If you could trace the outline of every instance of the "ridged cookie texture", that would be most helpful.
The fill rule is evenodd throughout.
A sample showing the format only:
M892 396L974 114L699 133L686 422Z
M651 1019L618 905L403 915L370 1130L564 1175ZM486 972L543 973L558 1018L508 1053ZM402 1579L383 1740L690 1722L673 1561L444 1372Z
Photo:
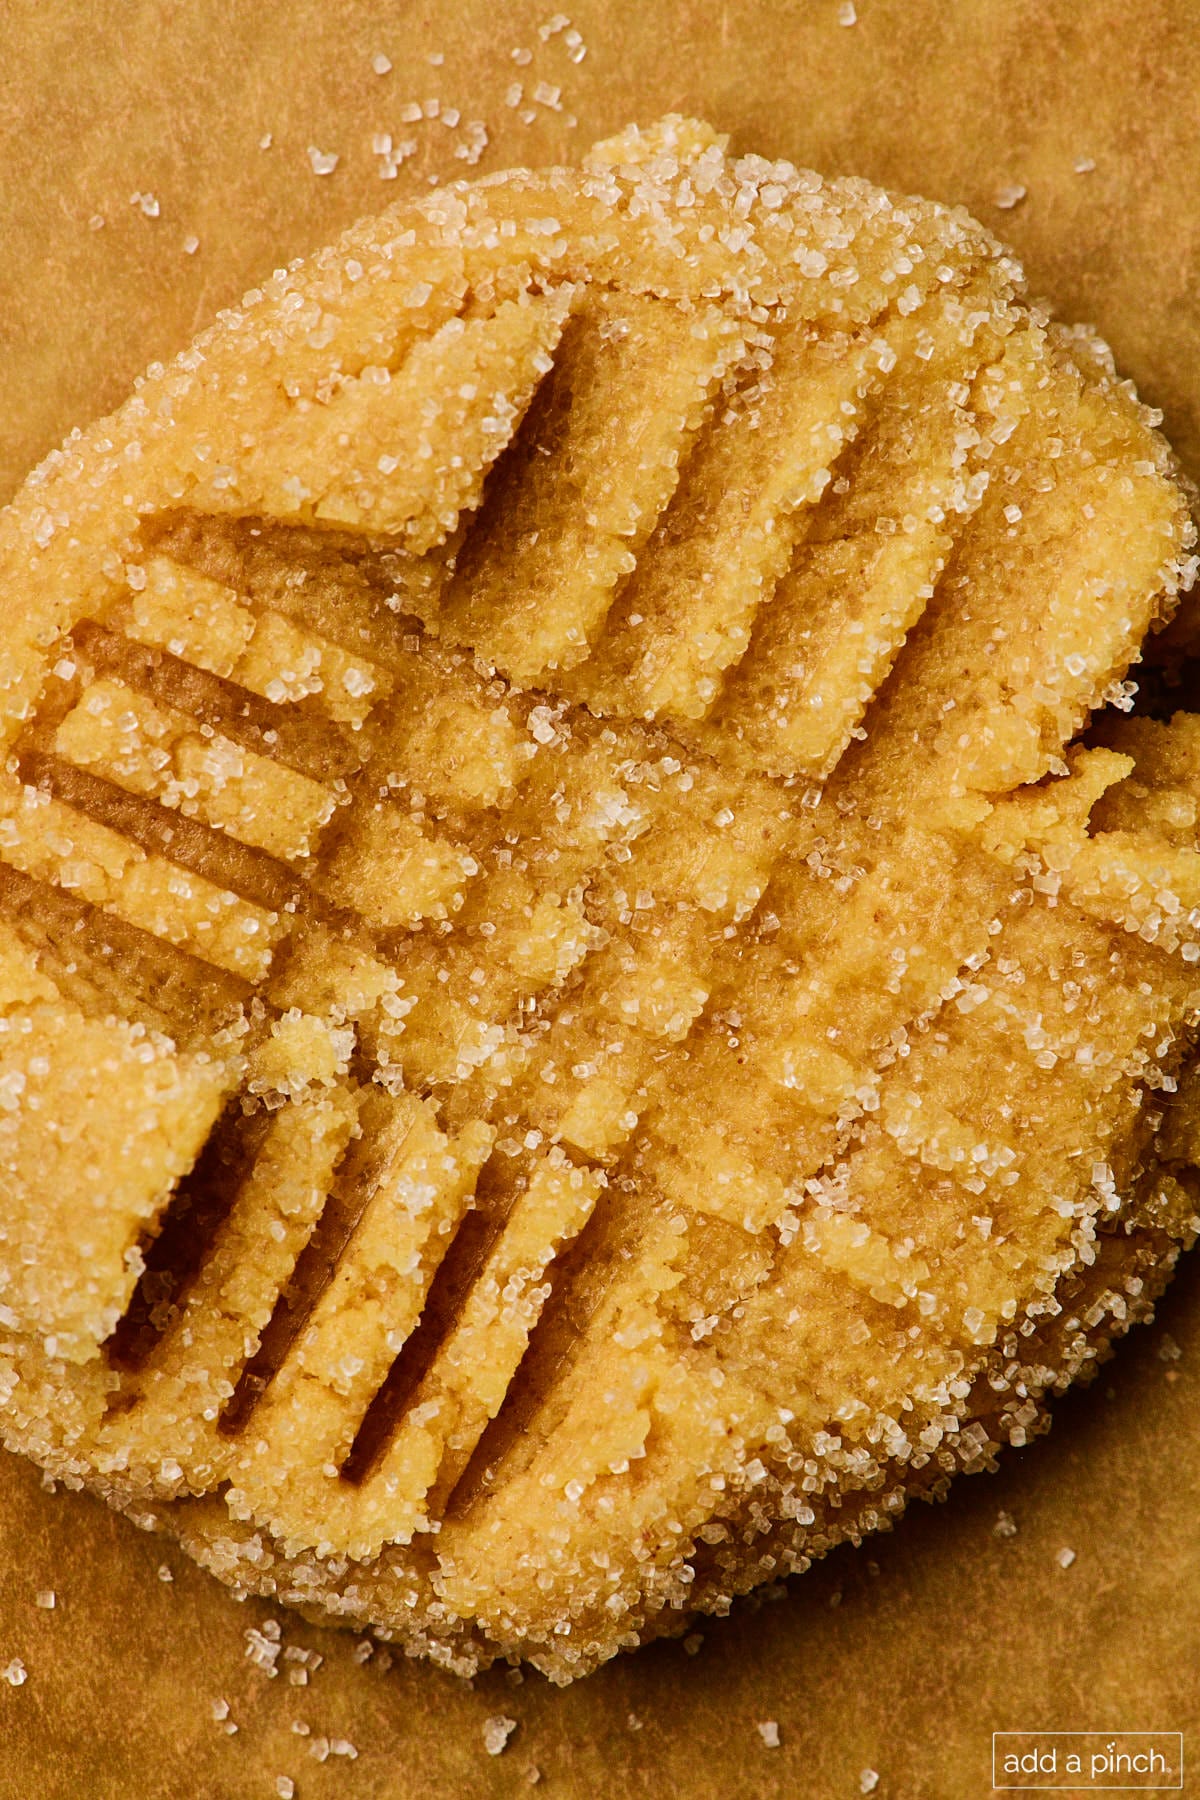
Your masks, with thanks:
M1100 345L1027 305L1014 261L966 214L726 151L707 128L675 119L599 146L581 170L514 171L395 209L272 279L34 474L0 526L5 628L0 651L0 1378L6 1441L172 1533L226 1581L387 1634L457 1670L524 1655L559 1682L870 1529L1040 1428L1044 1405L1147 1307L1197 1226L1200 1113L1185 1056L1200 1000L1200 721L1123 720L1141 642L1192 578L1192 524L1166 448Z

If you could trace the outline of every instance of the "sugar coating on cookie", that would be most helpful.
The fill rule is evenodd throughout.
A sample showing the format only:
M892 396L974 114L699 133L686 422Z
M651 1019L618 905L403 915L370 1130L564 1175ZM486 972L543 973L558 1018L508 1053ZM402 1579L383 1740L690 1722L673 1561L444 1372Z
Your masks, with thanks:
M1077 742L1095 709L1129 707L1128 669L1195 573L1194 532L1168 450L1101 344L1028 305L1014 260L966 213L728 151L707 127L675 118L597 146L581 170L513 171L393 209L256 289L110 417L48 457L0 523L7 626L0 652L0 1419L7 1442L164 1525L222 1579L398 1638L458 1671L524 1655L560 1682L869 1530L1042 1427L1044 1405L1147 1308L1197 1224L1195 1084L1181 1071L1200 1000L1200 725L1121 720Z

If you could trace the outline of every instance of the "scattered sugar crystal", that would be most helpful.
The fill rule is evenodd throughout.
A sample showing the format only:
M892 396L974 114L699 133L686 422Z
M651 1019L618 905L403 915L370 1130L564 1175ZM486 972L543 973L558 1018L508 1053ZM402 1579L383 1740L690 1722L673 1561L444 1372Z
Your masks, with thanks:
M106 223L105 217L101 214L97 213L90 216L88 223L88 228L92 231L98 231L104 228Z
M1074 172L1078 174L1086 174L1094 171L1096 167L1095 159L1089 156L1085 156L1076 160L1074 164Z
M338 153L323 151L314 146L310 145L307 150L307 154L313 173L320 176L330 175L338 165L340 158Z
M772 1719L758 1722L757 1729L765 1746L769 1748L776 1748L780 1746L780 1734L778 1722Z
M538 36L545 43L553 36L569 27L571 22L568 16L558 12L538 27Z
M1182 1355L1181 1347L1169 1333L1163 1333L1158 1343L1157 1352L1159 1359L1165 1362L1174 1362L1179 1360Z
M507 88L504 98L504 104L514 109L520 105L523 98L523 86L518 82L514 82Z
M872 1793L878 1785L880 1778L879 1773L871 1768L865 1768L860 1773L859 1782L860 1792L865 1795Z
M413 101L403 103L399 110L399 117L403 123L417 123L423 119L423 111L420 103Z
M682 1647L687 1655L693 1657L697 1655L703 1644L704 1640L703 1634L699 1632L692 1632L682 1640Z
M379 174L381 179L395 179L399 166L416 152L417 146L416 139L407 139L394 143L389 133L381 133L374 136L372 140L373 153L382 159Z
M5 1681L14 1688L23 1685L27 1679L27 1669L19 1657L14 1657L1 1672Z
M851 27L857 23L857 11L853 0L841 0L838 9L838 24L844 27Z
M193 255L198 251L200 240L195 234L190 234L184 238L182 248L187 255Z
M286 1775L280 1775L276 1777L275 1790L279 1800L293 1800L296 1791L294 1781Z
M1019 1529L1012 1514L1001 1509L992 1528L992 1535L999 1539L1006 1539L1014 1537Z
M267 1621L261 1630L255 1627L248 1628L244 1634L246 1641L245 1655L258 1667L271 1676L277 1674L276 1663L280 1653L279 1628L275 1621Z
M526 66L532 61L532 51L527 48L513 48L511 52L511 59L519 66Z
M160 216L161 209L159 200L152 192L135 192L130 197L130 203L141 211L147 218L156 218Z
M330 1753L335 1756L342 1757L351 1760L356 1760L358 1755L356 1745L344 1738L335 1738L330 1741Z
M1000 210L1012 210L1026 198L1027 191L1025 187L1018 183L1004 185L998 189L994 197L994 203Z
M391 72L393 65L387 55L381 52L376 52L372 58L372 69L376 75L382 76Z
M426 60L429 64L436 67L444 65L444 53L440 51L428 53Z
M530 1764L525 1771L525 1779L529 1786L537 1785L541 1779L541 1769L536 1765Z
M35 1596L35 1603L38 1608L45 1610L53 1610L56 1605L56 1595L54 1589L38 1590Z
M1064 1570L1069 1568L1076 1559L1076 1551L1069 1547L1064 1547L1057 1552L1056 1560L1059 1566Z
M259 142L259 148L264 151L270 149L273 144L273 133L267 132L260 137Z
M493 1715L484 1722L482 1732L485 1748L489 1755L496 1756L502 1753L517 1725L517 1720L500 1715Z
M456 158L463 160L470 166L477 164L489 141L489 135L485 122L478 120L468 120L463 127L464 141L457 145L454 153Z

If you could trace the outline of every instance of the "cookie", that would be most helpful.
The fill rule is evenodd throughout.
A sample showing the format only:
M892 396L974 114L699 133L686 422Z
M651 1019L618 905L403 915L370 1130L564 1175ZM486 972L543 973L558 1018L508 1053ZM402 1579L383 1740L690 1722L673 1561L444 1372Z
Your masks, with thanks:
M1192 523L1166 447L1099 344L1028 305L1016 263L965 213L726 151L708 128L675 118L597 147L582 170L514 171L394 209L269 281L33 475L0 526L7 624L0 650L0 1377L5 1441L176 1536L223 1580L393 1637L458 1671L522 1655L560 1682L871 1529L1042 1426L1043 1404L1142 1314L1197 1225L1188 1042L1200 997L1200 723L1127 722L1130 665L1194 572ZM1105 703L1118 710L1103 742L1077 736Z

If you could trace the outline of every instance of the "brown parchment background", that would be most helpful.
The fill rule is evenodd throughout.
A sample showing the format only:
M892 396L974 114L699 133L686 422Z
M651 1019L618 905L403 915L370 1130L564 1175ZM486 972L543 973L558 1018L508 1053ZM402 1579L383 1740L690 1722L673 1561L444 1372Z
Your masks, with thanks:
M1063 316L1098 323L1200 478L1200 0L859 0L856 24L840 25L838 0L563 0L588 54L572 64L563 33L539 39L553 0L0 0L0 500L68 428L119 401L141 365L179 349L211 314L283 259L317 246L359 214L423 188L430 172L469 173L451 154L463 131L399 121L402 103L432 96L487 124L491 142L479 168L578 157L590 138L672 108L697 112L732 134L735 145L967 204L1017 246L1032 281ZM1005 1729L1178 1730L1200 1734L1200 1373L1200 1255L1181 1273L1152 1330L1138 1332L1091 1390L1062 1404L1054 1434L857 1554L841 1553L777 1597L703 1626L699 1650L659 1644L564 1692L496 1672L467 1687L423 1664L354 1662L354 1640L251 1601L241 1606L163 1539L144 1535L85 1496L43 1494L36 1471L0 1455L0 1668L19 1655L29 1676L18 1689L0 1681L0 1800L271 1800L285 1774L301 1800L384 1800L524 1794L536 1768L547 1795L856 1796L864 1768L879 1771L876 1800L971 1800L990 1791L990 1733ZM244 1656L246 1628L278 1616L285 1641L325 1657L304 1687L265 1674ZM395 182L381 182L370 139L379 130L420 143ZM504 99L513 80L562 88L561 111L540 103L530 125ZM502 1756L485 1754L482 1723L500 1713L519 1722ZM312 174L307 145L341 155L332 176ZM310 1754L322 1737L353 1744L358 1756ZM777 1720L782 1744L768 1749L755 1723ZM992 1534L1000 1508L1017 1521L1015 1537ZM1028 194L1010 211L995 202L1014 183ZM129 201L145 191L161 203L155 219ZM213 1720L216 1700L227 1701L234 1735Z

